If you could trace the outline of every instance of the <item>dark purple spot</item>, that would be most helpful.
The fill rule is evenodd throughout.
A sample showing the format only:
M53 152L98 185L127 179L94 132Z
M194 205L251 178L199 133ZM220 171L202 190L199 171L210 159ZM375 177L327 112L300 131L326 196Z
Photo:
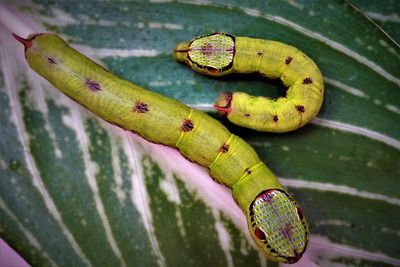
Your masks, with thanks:
M183 122L183 123L180 129L183 132L187 132L191 131L194 127L194 123L189 119L185 119Z
M307 77L307 79L306 77L303 81L303 84L311 84L313 82L312 79Z
M254 234L258 239L263 241L266 240L266 235L264 231L258 227L257 227L255 228L254 229Z
M200 52L204 55L209 56L215 52L215 50L212 44L208 43L204 45L200 48Z
M296 105L296 109L297 111L302 113L306 111L305 110L304 106L300 105Z
M288 65L290 64L293 58L290 56L288 56L285 60L285 64Z
M136 102L135 106L133 107L133 111L139 113L145 113L149 111L148 105L146 103L140 102Z
M56 60L54 58L48 57L47 56L48 63L53 64L57 64Z
M85 84L91 91L96 92L101 90L100 84L95 81L88 79L87 78Z
M251 174L253 172L248 168L246 168L245 171L247 174Z
M278 116L276 115L273 116L273 121L276 122L278 121Z
M244 116L246 117L250 117L252 115L248 113L245 113Z
M292 230L292 226L288 223L284 224L286 225L280 227L280 234L286 238L289 239L291 238L293 234Z
M229 144L224 143L220 148L219 150L221 153L225 153L228 152L230 147Z
M232 46L228 49L224 51L226 51L230 53L231 54L233 54L235 51L234 46Z

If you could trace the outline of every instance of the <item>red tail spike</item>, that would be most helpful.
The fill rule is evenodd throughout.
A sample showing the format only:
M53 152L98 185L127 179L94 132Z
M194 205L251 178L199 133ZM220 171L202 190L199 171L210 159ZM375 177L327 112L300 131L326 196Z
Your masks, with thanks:
M213 105L216 110L217 108L217 110L228 114L232 111L231 108L232 107L221 107L217 105Z
M32 44L32 40L30 39L25 39L21 37L14 33L12 33L12 34L14 38L25 46L25 48L29 48Z

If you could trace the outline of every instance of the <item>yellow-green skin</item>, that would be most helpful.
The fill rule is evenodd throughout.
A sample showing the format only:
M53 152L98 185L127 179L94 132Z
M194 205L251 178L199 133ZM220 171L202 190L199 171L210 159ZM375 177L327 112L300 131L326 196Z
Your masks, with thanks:
M323 101L324 85L320 70L312 60L296 48L279 42L245 37L231 37L234 43L232 47L233 53L232 65L226 66L219 66L212 60L219 52L218 48L223 46L221 40L225 34L219 33L212 35L197 37L190 41L179 44L175 49L175 59L189 65L192 69L205 75L220 76L232 73L257 73L272 79L280 79L288 89L285 97L281 97L277 99L272 99L265 97L254 97L242 92L233 92L231 100L227 101L224 93L216 102L216 108L225 111L229 120L235 124L260 131L273 132L285 132L295 130L303 126L314 118L320 110ZM190 57L190 51L194 49L203 49L205 56ZM229 105L229 109L225 109L226 105ZM202 63L197 63L200 58ZM229 42L225 39L223 43Z
M273 252L257 240L250 225L249 212L249 206L261 191L272 189L285 190L273 174L261 161L251 146L238 137L232 134L219 122L206 114L191 108L175 100L144 89L125 80L120 79L72 48L58 36L53 34L37 34L25 39L16 36L25 46L25 55L29 66L46 79L63 93L84 106L108 122L118 125L123 128L137 133L149 141L177 148L186 158L207 168L214 179L221 183L233 188L233 195L236 201L248 218L250 233L265 254L271 259L283 262L288 262L288 258L292 258L290 251L282 257L278 248ZM308 237L306 219L292 218L293 222L305 225L304 241L306 245ZM305 249L305 245L297 250L302 253Z

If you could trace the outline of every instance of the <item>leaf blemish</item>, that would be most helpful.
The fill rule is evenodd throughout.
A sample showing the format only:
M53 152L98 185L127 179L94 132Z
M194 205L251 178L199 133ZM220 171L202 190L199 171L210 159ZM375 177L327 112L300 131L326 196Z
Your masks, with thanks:
M278 121L278 116L276 115L273 116L273 121L276 122Z

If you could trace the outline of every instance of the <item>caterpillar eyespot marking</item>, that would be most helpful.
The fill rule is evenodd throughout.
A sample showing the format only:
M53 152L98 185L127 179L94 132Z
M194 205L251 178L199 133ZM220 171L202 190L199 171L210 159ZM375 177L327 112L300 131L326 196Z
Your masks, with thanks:
M246 216L249 232L256 244L267 257L277 262L292 263L298 261L305 250L308 240L308 225L305 217L299 206L260 159L252 147L239 137L231 133L221 123L202 112L191 108L177 101L147 90L114 76L102 67L70 47L67 43L55 34L46 33L32 35L25 39L14 34L15 38L23 44L25 49L25 57L30 67L62 92L108 122L138 134L151 142L160 143L178 149L182 155L208 169L211 177L216 181L231 188L234 200ZM229 35L216 34L205 42L200 38L191 42L197 49L184 47L177 52L196 62L198 68L207 73L219 73L232 70L236 64L234 58L241 55L243 48L237 46L239 39ZM237 112L235 104L237 100L237 93L225 93L220 98L220 102L216 107L221 110L232 114ZM286 115L277 109L267 116L278 125ZM246 120L251 121L259 113L253 111L241 111L240 115L249 114ZM303 78L312 76L313 82L312 87L318 84L318 76L308 73ZM310 103L296 103L292 109L296 112L295 105L305 105L304 115L310 108ZM263 49L262 59L268 58L269 49ZM294 61L289 65L296 63L296 53L290 53ZM217 56L210 62L209 57L217 52Z
M258 73L266 77L274 79L280 79L288 89L285 97L274 99L259 97L252 99L248 94L241 92L234 92L229 95L225 92L216 100L214 107L227 115L228 120L235 124L260 131L273 132L285 132L295 130L303 126L309 122L316 116L320 109L323 101L324 85L321 72L314 62L302 52L292 46L274 41L234 36L223 33L216 33L197 37L189 41L178 44L174 50L174 56L176 60L187 65L195 71L209 76L221 76L233 73ZM293 113L290 109L299 106L303 106L301 113ZM242 114L251 114L252 116L243 117ZM206 53L198 52L203 50L206 46ZM279 121L275 118L279 114ZM252 105L247 105L251 101Z

